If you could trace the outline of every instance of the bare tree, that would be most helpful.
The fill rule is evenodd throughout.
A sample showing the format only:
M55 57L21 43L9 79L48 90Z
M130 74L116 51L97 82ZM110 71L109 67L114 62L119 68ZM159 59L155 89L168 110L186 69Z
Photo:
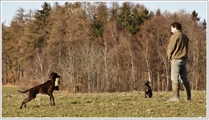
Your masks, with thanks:
M105 42L109 43L108 47L109 46L113 45L113 50L115 51L111 53L113 53L112 56L116 56L113 58L115 58L116 64L116 68L113 69L115 69L114 72L113 77L114 75L113 82L114 85L112 86L115 86L115 83L120 83L121 79L120 74L119 76L120 69L119 58L118 49L119 31L117 30L117 26L115 21L111 21L113 22L109 22L106 24L103 36L104 40L108 40L104 42L107 43ZM105 49L107 49L106 47L108 46L106 46L105 45ZM105 51L104 52L105 54Z
M151 43L151 39L149 37L150 35L146 33L148 32L143 31L141 31L139 36L141 36L137 38L139 41L140 45L138 45L138 48L142 54L145 60L146 65L147 67L148 79L151 83L152 82L152 78L151 63L150 59L151 55L151 48L153 48L149 45L151 45L150 41Z
M48 62L47 62L45 53L44 52L40 52L40 53L37 51L36 50L37 55L36 53L36 58L33 65L31 67L31 71L34 75L36 79L37 80L41 83L44 83L47 79L48 81L48 76L52 70L52 68L54 65L52 60Z
M127 58L129 58L128 62L130 62L131 70L130 69L131 73L130 78L130 83L132 83L132 85L130 89L132 90L136 88L136 83L135 85L136 81L136 79L135 75L136 77L136 72L134 58L134 54L132 48L131 38L131 34L129 33L122 32L120 39L123 41L125 49L126 48L127 48L128 54L128 56L131 56Z

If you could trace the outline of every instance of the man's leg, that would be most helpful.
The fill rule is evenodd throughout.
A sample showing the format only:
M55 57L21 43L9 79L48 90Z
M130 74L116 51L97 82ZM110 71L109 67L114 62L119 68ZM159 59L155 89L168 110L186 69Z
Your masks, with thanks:
M187 73L186 64L187 60L185 59L183 59L181 65L182 67L180 72L180 76L184 86L186 90L187 100L191 100L191 91L189 82L187 77Z
M179 59L173 59L171 62L171 77L172 85L173 97L172 97L167 101L179 101L179 87L180 89L179 74L180 70Z

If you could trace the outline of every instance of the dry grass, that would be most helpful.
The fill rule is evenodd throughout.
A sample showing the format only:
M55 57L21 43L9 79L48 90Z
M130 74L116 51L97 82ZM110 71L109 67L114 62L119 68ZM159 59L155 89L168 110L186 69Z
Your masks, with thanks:
M206 117L206 91L192 91L192 101L189 102L184 100L185 96L185 91L181 91L180 96L182 101L178 102L166 102L171 96L171 92L154 92L153 98L144 98L144 93L135 91L128 93L90 93L92 94L83 93L73 94L65 92L59 91L54 92L56 106L49 106L49 97L45 95L38 95L36 99L29 102L26 108L20 109L19 108L22 101L26 96L28 94L17 93L17 87L2 86L2 117L64 117Z

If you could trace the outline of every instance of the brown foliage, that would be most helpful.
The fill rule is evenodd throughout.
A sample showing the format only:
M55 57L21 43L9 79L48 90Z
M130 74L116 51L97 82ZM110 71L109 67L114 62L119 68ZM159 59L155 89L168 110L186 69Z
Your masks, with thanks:
M2 30L3 37L2 68L2 81L9 80L23 81L26 83L32 80L41 82L50 71L54 70L62 76L62 81L61 85L63 89L69 90L72 92L109 92L122 91L143 90L143 82L147 80L151 81L153 91L162 91L170 89L170 72L169 63L166 58L166 49L170 33L170 24L174 21L178 21L182 23L184 33L188 35L190 39L188 70L188 75L192 85L192 89L202 90L206 90L206 28L193 19L190 13L182 10L176 13L162 12L154 15L140 24L138 33L132 34L125 28L118 24L117 17L121 11L119 5L114 3L109 9L106 4L85 2L77 3L67 3L63 5L54 4L46 21L39 20L35 10L33 16L22 21L17 20L13 21L11 25L7 27L3 25ZM101 37L93 37L92 27L95 19L100 20L104 26L100 29L104 31ZM132 7L137 7L139 13L146 8L142 5L136 5L132 4ZM16 78L8 77L13 74ZM39 26L44 24L44 27Z

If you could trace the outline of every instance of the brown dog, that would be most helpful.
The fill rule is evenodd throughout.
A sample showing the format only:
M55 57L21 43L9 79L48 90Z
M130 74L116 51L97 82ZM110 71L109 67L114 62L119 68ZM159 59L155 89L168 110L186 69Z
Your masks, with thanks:
M44 83L33 87L29 89L24 91L20 91L18 90L19 92L24 93L29 92L28 97L29 98L25 98L20 107L20 109L22 109L23 104L25 108L26 107L26 103L32 100L33 99L35 99L37 94L41 93L42 94L46 94L50 96L50 103L51 105L55 105L53 94L52 94L54 90L59 90L59 82L60 76L56 73L52 72L49 77L50 80L49 80Z
M146 81L145 84L145 98L151 98L152 96L152 90L150 84L152 84L148 81Z

